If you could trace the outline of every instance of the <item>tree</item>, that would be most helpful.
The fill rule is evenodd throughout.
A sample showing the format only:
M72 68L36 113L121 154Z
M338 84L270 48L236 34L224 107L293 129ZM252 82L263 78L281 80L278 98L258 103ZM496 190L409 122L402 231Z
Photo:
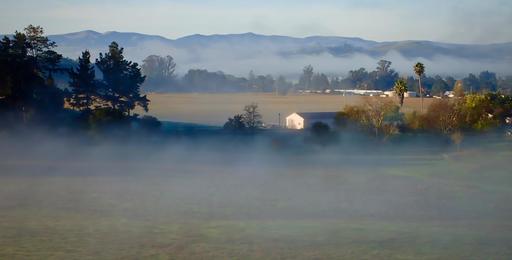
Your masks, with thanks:
M438 75L434 77L434 83L432 86L431 93L434 94L439 95L439 97L442 97L445 92L449 90L449 87L447 83Z
M316 122L312 124L311 130L312 134L317 137L323 137L329 134L330 132L330 128L328 124L321 122Z
M497 90L498 86L498 81L495 73L493 73L488 71L484 71L479 74L479 76L478 81L479 79L480 86L479 86L482 91L489 92L494 92Z
M244 116L239 114L237 116L236 114L233 118L229 118L227 122L224 124L223 128L226 130L238 132L244 131L247 127L244 120Z
M415 74L418 76L419 89L420 93L421 103L421 112L423 112L423 88L421 83L421 79L425 72L425 65L419 62L415 64L414 69Z
M432 103L428 108L425 117L425 121L424 125L432 129L444 134L450 134L457 130L461 128L461 111L458 107L458 103L445 99L435 99Z
M287 94L290 89L292 88L292 84L286 80L286 79L284 76L280 75L277 79L274 84L276 94L283 95Z
M51 49L57 46L43 35L43 31L41 27L30 26L26 27L24 33L17 32L10 38L5 36L0 42L0 108L5 111L9 111L22 116L24 121L28 120L28 115L39 115L50 116L55 115L56 110L63 109L63 94L61 90L56 87L52 72L56 69L61 57L61 56Z
M119 46L116 42L112 42L109 46L109 51L106 53L101 53L96 63L103 75L103 80L105 87L104 93L102 98L109 103L114 110L118 110L125 115L129 115L131 110L138 106L142 107L147 112L149 101L144 94L142 97L140 92L141 84L145 81L145 76L142 75L138 64L126 60L123 55L124 49L119 47Z
M150 55L144 59L141 68L143 73L146 77L146 85L155 88L151 85L161 86L167 84L171 84L175 79L175 74L176 64L174 61L173 57L168 55L164 57L155 55Z
M97 87L97 83L95 79L95 71L93 66L90 60L90 52L86 50L82 54L78 59L78 68L69 70L69 75L70 79L69 86L71 89L72 94L70 102L70 105L74 108L81 111L89 111L94 102L94 98L98 98Z
M252 103L250 104L245 106L244 111L243 117L245 125L250 129L254 130L263 126L262 117L258 109L258 105L256 103Z
M453 87L454 96L459 98L463 97L465 93L464 90L464 84L462 80L458 80L460 81L456 81L454 88Z
M450 76L446 77L445 81L447 85L448 89L449 91L449 89L453 89L454 86L456 82L456 79Z
M364 106L346 106L344 110L344 116L349 120L356 122L364 129L374 133L375 137L378 137L383 132L386 136L397 132L395 125L400 118L399 107L395 105L391 100L373 99L372 100L368 100Z
M313 87L318 90L324 90L329 88L330 86L329 80L327 76L325 74L321 73L315 73L312 79L312 84L311 82L312 87Z
M325 123L321 122L314 122L311 127L311 136L312 138L310 140L318 144L323 145L327 145L335 141L334 137L331 133L331 130L329 125Z
M408 90L407 83L405 79L401 78L396 81L394 86L394 90L397 95L399 99L400 107L403 107L404 100L405 94Z
M361 68L357 70L353 70L349 71L349 74L347 78L343 81L349 83L345 85L349 88L366 89L368 89L369 85L370 78L369 74L365 68Z
M306 65L303 70L303 74L301 76L299 81L299 85L303 87L304 90L310 90L312 83L312 79L314 74L314 70L312 66L310 65Z
M479 79L473 74L469 74L468 77L464 78L463 81L464 91L469 92L469 94L473 94L473 92L475 92L479 91L480 85Z
M377 65L376 70L370 73L370 77L372 81L371 87L375 89L386 90L392 87L395 82L399 77L398 73L395 70L391 69L392 62L385 60L380 60Z
M53 72L57 69L59 63L63 56L52 50L57 47L55 42L51 41L44 35L44 31L41 26L37 26L29 25L24 29L24 33L26 36L27 49L28 53L35 65L47 77Z

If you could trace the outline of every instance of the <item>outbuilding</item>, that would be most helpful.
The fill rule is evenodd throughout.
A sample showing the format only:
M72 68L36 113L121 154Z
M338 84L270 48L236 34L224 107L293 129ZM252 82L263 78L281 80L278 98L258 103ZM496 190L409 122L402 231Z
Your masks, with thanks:
M325 123L331 127L335 127L335 119L337 112L313 112L305 113L301 112L293 113L286 117L286 128L291 129L297 129L297 130L310 128L314 123L319 122Z

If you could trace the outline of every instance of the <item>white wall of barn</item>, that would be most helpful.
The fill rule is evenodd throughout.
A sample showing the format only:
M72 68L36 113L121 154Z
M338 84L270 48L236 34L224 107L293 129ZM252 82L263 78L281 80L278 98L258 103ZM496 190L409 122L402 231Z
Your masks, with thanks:
M296 130L304 129L304 120L301 116L296 113L293 113L286 118L286 128L291 129L298 129Z

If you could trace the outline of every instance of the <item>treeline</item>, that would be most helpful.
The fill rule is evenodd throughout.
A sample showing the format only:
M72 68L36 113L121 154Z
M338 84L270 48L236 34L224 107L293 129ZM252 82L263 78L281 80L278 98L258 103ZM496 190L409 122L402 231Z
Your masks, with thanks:
M446 77L442 77L438 75L433 76L429 76L425 74L421 75L421 81L423 89L425 93L434 96L441 96L444 92L454 90L457 83L461 85L464 91L468 93L495 92L500 92L509 94L512 93L512 76L502 78L498 78L495 72L483 71L478 76L471 74L462 79L458 80L450 76ZM349 72L348 77L340 82L339 87L353 89L367 89L388 90L400 76L392 69L388 69L392 62L385 61L381 61L375 71L369 72L362 68ZM406 81L411 91L419 92L419 83L413 76L408 76ZM385 66L381 65L389 64Z
M294 83L281 76L276 78L271 75L256 75L251 71L247 77L238 77L220 72L212 72L200 69L192 69L180 78L175 73L176 64L171 56L163 57L152 55L143 60L142 71L148 77L144 87L146 91L165 92L276 92L280 94L299 91L324 91L328 89L353 89L376 90L391 90L394 84L399 78L399 73L392 69L392 61L380 60L373 71L368 71L364 68L349 71L347 77L343 78L316 72L311 65L305 66L298 81ZM458 80L451 76L443 77L439 75L430 76L424 73L421 74L422 90L424 95L441 96L447 91L452 91L458 83L467 93L498 92L512 94L512 76L500 78L494 72L484 71L478 75L470 74L465 78ZM410 76L404 79L407 83L410 91L420 92L419 83L414 77Z
M386 138L401 133L428 133L439 134L460 139L463 133L486 131L503 127L509 127L512 123L512 96L493 93L486 94L469 94L459 98L449 99L436 99L427 109L425 113L412 112L408 113L402 113L399 106L389 99L372 99L362 105L346 106L343 111L338 113L336 120L336 126L340 129L354 128L358 131L363 131L380 138Z
M100 54L93 65L90 53L85 49L74 68L69 69L60 54L54 50L57 46L45 36L42 27L29 25L21 32L17 32L11 37L4 37L0 42L0 112L3 118L2 123L8 126L19 124L58 125L79 126L90 128L137 122L141 127L158 125L158 121L154 118L147 117L140 119L135 115L131 113L137 106L147 111L149 102L146 96L141 94L141 86L145 80L137 63L126 60L123 55L123 49L115 42L110 43L108 52ZM64 87L56 85L54 75L66 75L69 80ZM99 78L96 74L97 69L100 73Z
M238 77L220 72L212 72L202 69L191 69L184 75L180 79L175 72L176 64L171 56L162 57L155 55L151 55L144 60L142 66L142 72L147 78L144 87L145 91L150 92L205 92L209 93L252 92L275 92L281 94L286 94L295 86L290 82L283 76L276 78L270 75L256 75L251 71L247 77Z

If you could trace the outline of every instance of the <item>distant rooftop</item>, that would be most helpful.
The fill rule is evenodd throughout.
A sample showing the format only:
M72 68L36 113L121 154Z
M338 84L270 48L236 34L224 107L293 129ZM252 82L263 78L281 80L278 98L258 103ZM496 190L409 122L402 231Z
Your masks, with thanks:
M297 112L298 115L305 119L331 119L335 117L338 112Z

